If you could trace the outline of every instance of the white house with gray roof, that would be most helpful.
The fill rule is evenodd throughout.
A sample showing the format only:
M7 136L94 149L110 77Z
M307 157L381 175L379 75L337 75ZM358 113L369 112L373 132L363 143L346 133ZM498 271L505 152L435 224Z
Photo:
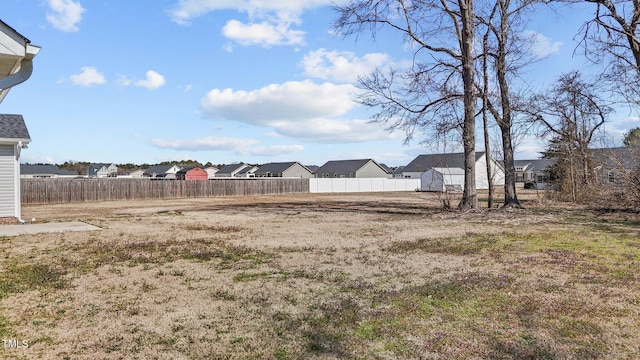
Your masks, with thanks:
M31 139L22 115L0 115L0 218L7 219L11 222L16 220L21 221L20 158L21 150L26 148ZM33 68L32 61L39 51L39 47L31 45L30 40L20 34L4 22L0 21L0 103L4 99L12 87L24 82L31 76Z
M20 164L20 175L22 179L31 179L54 178L75 178L79 177L78 172L64 169L60 169L58 166L51 164Z
M534 159L532 160L514 160L515 173L517 182L536 182L543 183L548 180L548 170L553 164L555 160L549 159Z
M464 153L450 153L448 154L430 154L420 155L402 169L402 174L404 178L410 178L421 179L421 190L442 192L447 191L461 191L464 187ZM489 185L486 168L486 158L484 152L476 152L475 171L477 189L488 189ZM504 185L504 170L501 164L491 158L491 166L493 178L492 180L494 185Z
M88 168L88 177L94 178L117 177L118 172L118 168L116 164L110 163L91 163Z
M181 167L174 165L159 165L153 166L147 169L143 172L142 177L150 178L165 179L176 179L176 173L181 170Z
M313 174L308 168L298 162L279 162L277 163L268 163L261 166L254 173L255 177L281 177L304 178L312 178Z
M220 169L215 173L215 177L234 177L245 168L246 168L250 166L246 164L241 162L242 163L238 163L225 166Z
M314 174L316 178L386 178L390 177L387 171L379 164L372 159L358 159L356 160L336 160L327 162L316 170Z

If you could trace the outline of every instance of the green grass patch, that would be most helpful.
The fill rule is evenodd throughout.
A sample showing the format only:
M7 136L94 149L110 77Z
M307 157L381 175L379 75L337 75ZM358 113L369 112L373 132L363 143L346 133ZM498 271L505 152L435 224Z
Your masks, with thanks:
M60 289L64 287L66 282L63 278L64 273L47 264L31 264L29 263L19 264L12 262L5 271L0 274L0 299L4 298L12 294L38 289Z

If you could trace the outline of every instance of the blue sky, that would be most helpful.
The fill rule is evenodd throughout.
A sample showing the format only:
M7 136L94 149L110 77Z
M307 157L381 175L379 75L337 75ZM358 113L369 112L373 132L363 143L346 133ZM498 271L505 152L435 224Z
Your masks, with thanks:
M353 102L355 77L376 68L410 61L412 53L391 34L383 34L374 42L366 34L357 39L332 35L330 27L336 16L328 0L2 0L2 20L43 49L34 59L34 73L28 81L13 88L0 106L0 113L23 114L33 141L22 154L22 162L62 163L68 160L143 164L172 160L194 159L204 163L299 161L308 165L339 159L371 158L392 166L406 164L418 154L442 150L422 147L419 135L410 145L403 145L404 134L386 132L383 125L368 123L372 113ZM586 66L584 61L574 55L574 37L589 10L575 10L538 13L528 29L536 38L535 50L547 56L530 67L523 77L534 86L548 85L562 72ZM607 129L615 141L629 129L640 125L637 115L624 110L613 117ZM516 159L536 158L541 145L531 135L516 148Z

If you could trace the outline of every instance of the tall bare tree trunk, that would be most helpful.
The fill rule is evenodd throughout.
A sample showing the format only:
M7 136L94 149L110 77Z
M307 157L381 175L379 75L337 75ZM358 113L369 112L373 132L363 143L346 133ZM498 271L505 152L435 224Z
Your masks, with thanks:
M478 205L476 186L475 157L475 91L473 61L473 35L474 31L473 16L473 0L458 0L459 7L461 12L462 28L461 38L462 76L464 88L464 110L463 141L464 153L465 181L462 199L458 207L461 209L476 209Z
M504 207L510 207L523 208L517 197L516 188L516 181L514 159L511 129L512 131L512 122L511 101L509 87L509 83L507 77L507 42L510 36L509 29L509 21L508 17L509 1L499 3L502 5L500 27L501 39L498 43L498 55L496 59L496 75L499 87L502 109L502 117L496 117L501 133L505 174L504 197Z
M493 208L494 187L493 177L490 159L490 147L488 119L488 96L489 88L488 65L488 57L486 53L486 49L488 49L488 38L489 32L486 32L483 38L483 48L485 51L482 64L483 76L483 93L482 100L483 106L482 113L484 136L486 170L489 190L488 193L488 199L487 206L489 209Z

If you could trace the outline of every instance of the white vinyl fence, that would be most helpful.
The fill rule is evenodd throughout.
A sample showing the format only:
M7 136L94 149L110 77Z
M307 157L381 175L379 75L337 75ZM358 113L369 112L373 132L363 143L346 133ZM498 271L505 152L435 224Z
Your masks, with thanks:
M399 179L377 178L313 178L309 180L309 191L312 193L328 193L351 192L382 192L405 191L415 191L421 188L421 179Z

